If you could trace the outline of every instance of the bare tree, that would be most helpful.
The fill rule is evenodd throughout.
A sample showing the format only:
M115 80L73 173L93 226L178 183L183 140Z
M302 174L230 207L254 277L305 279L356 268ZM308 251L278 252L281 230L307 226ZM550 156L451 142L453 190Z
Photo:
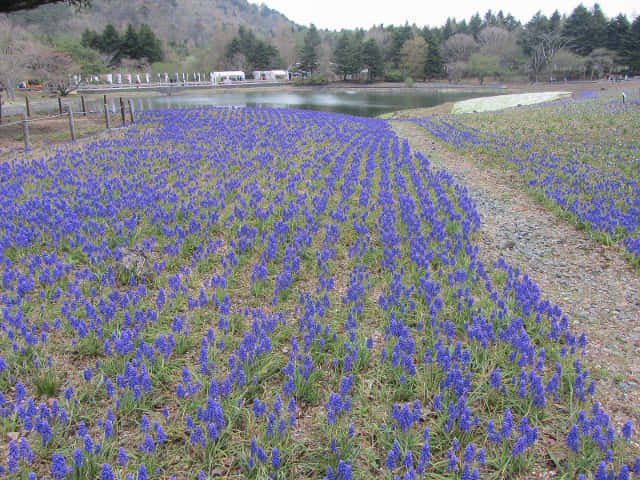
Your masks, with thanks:
M365 34L363 41L371 39L375 40L380 47L383 52L388 51L391 47L393 40L392 33L381 25L375 26L368 30Z
M318 72L326 73L331 71L331 61L333 54L333 50L331 45L327 41L326 35L322 32L320 32L321 43L318 49Z
M556 53L566 42L560 35L559 33L552 32L550 33L542 33L537 36L535 45L531 54L530 64L534 74L534 78L537 82L538 75L550 62Z
M27 69L24 60L28 50L28 35L23 29L14 25L5 14L5 16L0 17L0 82L6 89L9 99L15 100L15 89L27 73Z
M456 62L451 62L446 64L446 71L447 77L449 82L457 83L462 77L465 71L465 62L460 61Z
M484 29L479 33L480 52L486 55L498 57L500 61L501 70L516 70L526 61L521 47L517 42L517 34L500 27L491 26Z
M64 84L69 74L78 68L68 55L41 44L32 38L26 30L13 24L7 16L2 16L0 20L0 81L7 91L9 99L15 99L15 89L22 80L28 76L37 77L41 79L53 81L59 84Z
M292 31L291 26L283 22L279 22L279 24L275 30L274 35L272 39L273 45L277 48L284 63L284 66L292 65L296 60L298 56L298 51L296 47L298 38L296 36L296 32ZM300 34L300 40L302 40L302 34Z
M560 76L567 78L576 78L585 74L587 62L585 58L578 55L566 48L562 48L557 51L551 59L548 66L548 72L551 77Z
M539 11L526 25L520 34L518 42L522 47L524 52L529 58L529 66L531 70L531 77L534 81L538 81L538 76L546 67L559 49L563 47L566 42L561 33L559 15L557 12L549 19Z
M444 52L448 62L453 63L462 61L463 62L467 61L471 54L478 49L478 45L472 35L459 33L452 36L447 39L444 45Z
M495 55L499 56L501 52L508 48L510 44L515 43L516 39L514 35L505 29L498 27L491 26L485 28L479 33L478 37L482 52L486 54Z
M151 66L147 58L135 59L126 58L122 59L120 65L124 71L137 72L144 72L150 70Z
M68 55L34 42L28 42L26 50L23 57L23 62L28 72L33 74L41 78L57 82L67 80L69 73L77 70L77 66Z
M598 48L593 50L589 57L589 61L591 73L591 79L595 76L598 78L611 75L616 65L616 53L605 48Z
M250 63L245 54L239 52L230 57L225 57L225 62L224 64L225 68L232 70L248 71L250 68Z

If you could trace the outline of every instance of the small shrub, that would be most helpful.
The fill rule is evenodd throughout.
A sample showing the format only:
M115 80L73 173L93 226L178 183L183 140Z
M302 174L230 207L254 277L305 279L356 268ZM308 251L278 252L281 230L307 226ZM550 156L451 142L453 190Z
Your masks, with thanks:
M299 77L295 78L293 82L295 86L319 85L324 85L328 84L328 79L324 73L316 73L310 75L306 77Z
M401 71L397 69L393 69L386 72L385 71L384 81L389 82L401 82L404 80L404 76Z

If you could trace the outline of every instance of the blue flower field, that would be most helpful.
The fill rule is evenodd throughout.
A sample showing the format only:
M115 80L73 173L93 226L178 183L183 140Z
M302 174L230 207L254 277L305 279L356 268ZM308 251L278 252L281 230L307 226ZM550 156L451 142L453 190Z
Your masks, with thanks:
M0 470L7 479L189 479L200 478L303 479L465 479L537 478L549 471L561 478L629 479L640 475L633 422L614 424L599 403L598 390L580 356L588 339L570 328L567 316L544 296L533 278L502 260L491 266L480 262L475 238L481 221L466 189L395 135L386 121L326 113L271 109L221 108L147 111L122 135L59 149L43 159L18 158L0 166L0 269L2 274L0 340ZM537 182L578 216L633 249L638 205L615 210L616 202L638 201L635 179L622 188L623 175L604 178L591 169L579 175L581 186L592 193L588 204L564 180L573 174L549 157L542 163L519 159L522 173L540 170ZM451 142L445 122L424 126ZM482 137L484 143L500 150L500 140Z

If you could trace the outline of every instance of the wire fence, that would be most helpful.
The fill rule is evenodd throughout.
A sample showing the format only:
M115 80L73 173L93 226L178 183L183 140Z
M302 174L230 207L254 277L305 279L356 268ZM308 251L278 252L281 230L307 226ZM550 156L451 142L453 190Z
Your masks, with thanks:
M0 103L0 154L13 153L32 150L36 146L42 146L52 143L72 141L94 135L99 132L128 125L135 121L136 113L130 99L125 101L121 96L115 106L109 104L109 99L104 94L101 108L88 108L84 96L80 97L80 110L74 109L72 104L63 104L62 99L58 96L58 113L36 116L32 115L33 107L26 96L24 110L20 113L3 117L2 108Z

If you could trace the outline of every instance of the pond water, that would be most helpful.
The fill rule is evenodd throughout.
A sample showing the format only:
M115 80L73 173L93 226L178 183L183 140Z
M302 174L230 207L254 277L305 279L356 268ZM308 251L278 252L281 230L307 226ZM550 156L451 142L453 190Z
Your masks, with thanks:
M498 94L506 92L498 88L473 90L457 90L417 89L413 91L406 89L371 89L362 88L350 90L313 89L261 91L235 90L209 93L197 92L168 96L130 97L136 110L214 106L233 106L290 108L334 112L367 117L372 117L385 113L405 109L430 107L448 102ZM119 108L115 96L109 95L112 110Z

